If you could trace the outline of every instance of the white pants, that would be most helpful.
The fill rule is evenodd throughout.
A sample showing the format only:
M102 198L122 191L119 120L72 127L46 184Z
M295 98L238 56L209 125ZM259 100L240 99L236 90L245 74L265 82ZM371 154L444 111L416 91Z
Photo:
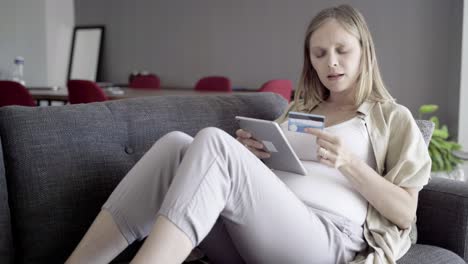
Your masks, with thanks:
M159 139L154 145L129 172L117 187L102 208L109 211L120 230L129 243L145 238L149 233L158 214L165 216L187 235L194 245L200 247L214 263L344 263L353 259L355 254L367 246L363 240L362 229L344 218L308 207L267 167L255 156L234 138L218 128L204 128L193 138L181 132L172 132Z

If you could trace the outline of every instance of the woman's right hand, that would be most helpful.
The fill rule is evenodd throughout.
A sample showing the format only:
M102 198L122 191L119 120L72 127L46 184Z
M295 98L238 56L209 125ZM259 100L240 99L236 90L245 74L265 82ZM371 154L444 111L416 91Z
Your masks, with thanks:
M248 132L241 129L238 129L236 132L237 137L236 139L248 149L255 155L259 158L261 159L265 159L270 157L270 153L264 151L264 147L262 143L252 138L252 134Z

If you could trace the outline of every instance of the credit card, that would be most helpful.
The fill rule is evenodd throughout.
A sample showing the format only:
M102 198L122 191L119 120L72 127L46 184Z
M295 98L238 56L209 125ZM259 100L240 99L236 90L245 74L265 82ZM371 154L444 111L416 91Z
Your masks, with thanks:
M296 112L289 112L288 117L288 130L292 132L298 132L305 133L304 129L307 128L313 128L322 129L324 128L325 116L321 115L311 114Z

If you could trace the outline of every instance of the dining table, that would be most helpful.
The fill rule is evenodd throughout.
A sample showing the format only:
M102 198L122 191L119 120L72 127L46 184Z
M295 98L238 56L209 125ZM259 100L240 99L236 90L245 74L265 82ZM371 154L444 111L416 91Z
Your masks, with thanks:
M170 87L162 87L158 89L139 89L135 88L110 86L108 87L102 88L109 100L125 99L129 98L153 96L185 95L225 95L230 93L228 92L213 92L197 91L192 88ZM33 98L39 103L42 101L47 101L49 106L54 101L59 101L65 104L68 102L68 89L61 87L28 87L28 89ZM236 89L231 93L249 93L254 92L257 90L247 89Z

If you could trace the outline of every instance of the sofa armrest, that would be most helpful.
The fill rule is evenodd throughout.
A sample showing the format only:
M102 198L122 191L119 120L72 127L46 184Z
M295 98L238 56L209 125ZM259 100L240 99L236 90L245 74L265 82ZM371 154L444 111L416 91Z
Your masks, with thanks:
M466 261L468 261L468 183L447 179L433 177L429 183L420 193L417 213L418 243L439 246L452 251L459 255Z

